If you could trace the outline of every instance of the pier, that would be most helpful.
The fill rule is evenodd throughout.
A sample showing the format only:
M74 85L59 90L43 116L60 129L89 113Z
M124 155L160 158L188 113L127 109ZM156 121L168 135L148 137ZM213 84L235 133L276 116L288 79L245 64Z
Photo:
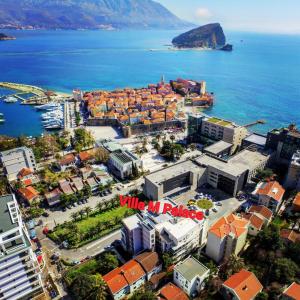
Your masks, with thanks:
M4 82L0 82L0 88L4 88L19 91L13 95L12 96L23 94L33 94L40 97L43 96L45 96L45 93L46 91L39 87L28 85L16 83Z
M256 121L245 125L243 126L247 128L260 124L264 124L267 122L264 120L258 120Z

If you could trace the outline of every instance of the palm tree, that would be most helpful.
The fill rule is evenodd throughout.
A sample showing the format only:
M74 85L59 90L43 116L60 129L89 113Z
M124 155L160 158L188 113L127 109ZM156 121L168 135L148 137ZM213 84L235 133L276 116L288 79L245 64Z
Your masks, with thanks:
M96 205L96 210L97 208L98 212L101 212L103 207L103 203L99 201Z
M92 212L92 208L88 206L87 208L86 206L84 210L85 212L88 219L90 213Z
M76 222L79 215L79 213L77 212L73 212L71 215L71 220L72 218L73 222Z
M100 233L104 228L104 224L102 222L98 222L96 225L97 231Z
M162 135L158 134L156 136L157 141L160 141L161 136Z
M82 209L78 212L81 218L82 220L85 213L85 211L86 210Z
M175 137L176 136L172 135L171 134L170 139L172 142L173 143L175 139Z

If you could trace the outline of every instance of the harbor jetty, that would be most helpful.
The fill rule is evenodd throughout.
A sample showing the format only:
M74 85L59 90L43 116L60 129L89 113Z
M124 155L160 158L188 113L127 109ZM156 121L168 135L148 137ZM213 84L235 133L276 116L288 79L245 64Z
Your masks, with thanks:
M266 121L264 120L257 120L257 121L249 123L249 124L244 125L244 127L248 128L259 124L263 124L262 125L266 123Z

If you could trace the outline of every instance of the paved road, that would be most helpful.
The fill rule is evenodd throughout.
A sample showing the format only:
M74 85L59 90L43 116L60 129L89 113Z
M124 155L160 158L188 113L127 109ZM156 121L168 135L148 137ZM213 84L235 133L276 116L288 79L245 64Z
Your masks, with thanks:
M94 256L102 252L107 247L111 245L111 243L118 239L121 239L121 230L114 231L114 232L102 238L92 242L88 244L77 249L59 249L57 245L51 240L46 237L41 231L42 230L37 230L37 234L39 238L44 249L46 249L51 253L59 253L61 257L65 260L73 261L74 260L79 260L79 261L87 256Z

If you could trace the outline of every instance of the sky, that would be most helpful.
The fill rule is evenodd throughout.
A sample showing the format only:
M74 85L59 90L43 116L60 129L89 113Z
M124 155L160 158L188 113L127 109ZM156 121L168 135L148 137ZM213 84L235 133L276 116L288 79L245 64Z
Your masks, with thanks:
M232 30L258 32L283 33L288 34L300 34L300 0L155 0L165 6L179 17L197 24L205 24L213 22L219 22L226 30Z

